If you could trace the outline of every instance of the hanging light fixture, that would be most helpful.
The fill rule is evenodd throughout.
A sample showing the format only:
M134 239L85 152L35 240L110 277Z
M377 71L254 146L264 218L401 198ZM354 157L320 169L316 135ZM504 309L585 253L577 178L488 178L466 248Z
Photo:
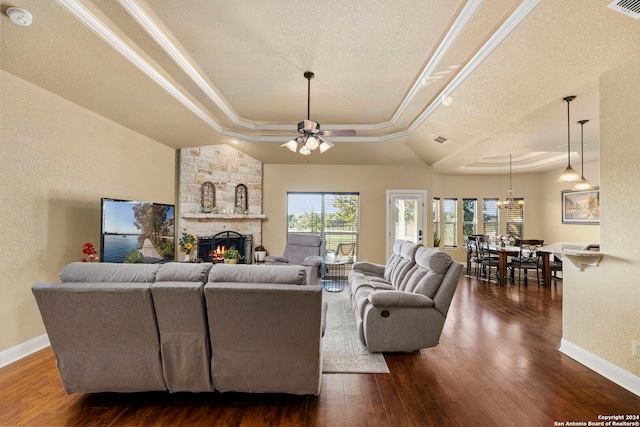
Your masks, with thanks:
M497 207L500 208L507 209L522 208L524 204L524 200L515 200L512 195L513 190L512 189L512 156L510 153L509 172L509 195L504 201L500 201L496 203Z
M562 173L556 182L580 182L580 177L576 171L572 167L570 161L571 152L570 145L570 111L569 106L570 102L574 100L577 96L569 96L562 99L567 103L567 119L568 149L568 166Z
M583 128L584 124L590 120L581 120L577 122L581 127L581 171L582 175L581 176L581 180L571 189L574 191L580 191L593 190L593 186L584 178L584 139Z

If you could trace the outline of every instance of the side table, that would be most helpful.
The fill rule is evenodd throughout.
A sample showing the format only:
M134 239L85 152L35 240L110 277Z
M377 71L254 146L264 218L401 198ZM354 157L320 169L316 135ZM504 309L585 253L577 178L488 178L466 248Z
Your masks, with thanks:
M322 285L324 289L330 292L338 292L342 291L345 287L346 278L345 275L345 269L346 261L325 261L324 264L327 268L327 273L322 280Z

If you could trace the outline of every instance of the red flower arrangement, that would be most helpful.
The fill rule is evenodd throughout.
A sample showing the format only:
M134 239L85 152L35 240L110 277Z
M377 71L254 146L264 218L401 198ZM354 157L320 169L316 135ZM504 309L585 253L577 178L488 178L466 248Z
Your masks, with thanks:
M87 256L84 258L82 258L82 262L99 262L98 252L96 250L93 245L94 244L89 243L85 243L82 248L82 252Z

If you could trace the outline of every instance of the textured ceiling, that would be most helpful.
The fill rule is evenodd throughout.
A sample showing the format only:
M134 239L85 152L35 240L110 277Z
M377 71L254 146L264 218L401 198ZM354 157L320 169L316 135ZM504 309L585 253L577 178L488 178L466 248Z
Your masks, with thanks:
M266 163L365 164L430 164L439 173L508 173L509 153L513 153L515 172L563 169L566 164L567 123L565 95L578 95L571 105L572 152L579 152L579 127L574 121L589 119L585 127L585 162L599 158L598 76L636 53L640 42L640 22L607 8L608 0L469 0L319 1L281 0L270 2L218 0L82 0L2 0L1 43L2 69L173 148L235 142L240 150ZM302 156L279 146L296 135L296 124L307 117L307 82L302 72L310 70L317 76L311 81L311 119L321 123L323 129L356 129L356 137L328 137L336 146L327 152ZM4 12L8 6L24 7L34 16L30 28L13 25ZM439 135L449 139L444 145L431 141Z

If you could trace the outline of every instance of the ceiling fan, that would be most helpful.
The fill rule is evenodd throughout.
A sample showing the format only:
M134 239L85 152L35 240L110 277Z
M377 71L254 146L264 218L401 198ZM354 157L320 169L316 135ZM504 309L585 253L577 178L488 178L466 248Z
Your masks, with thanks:
M298 123L297 130L302 135L293 139L286 143L281 145L281 147L286 147L293 152L298 151L298 143L302 143L299 153L305 155L310 155L312 150L318 149L322 153L333 147L333 143L323 137L326 136L355 136L356 130L335 130L321 131L320 124L314 121L310 120L310 80L316 75L310 71L306 71L303 75L308 81L307 119Z

